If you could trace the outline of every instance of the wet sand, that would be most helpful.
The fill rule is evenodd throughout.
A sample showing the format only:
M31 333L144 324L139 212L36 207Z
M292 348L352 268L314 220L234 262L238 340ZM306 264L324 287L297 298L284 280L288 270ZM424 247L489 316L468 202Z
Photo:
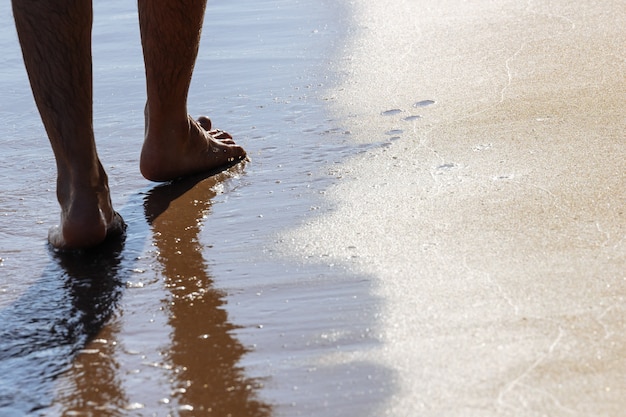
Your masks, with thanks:
M137 164L143 133L144 78L135 6L119 0L94 4L94 123L101 160L108 171L114 205L129 225L125 241L93 252L70 256L52 253L45 243L48 228L57 222L58 208L54 196L55 171L52 155L31 97L7 3L1 6L0 45L4 54L0 60L0 133L4 148L0 156L0 268L3 278L0 284L0 415L222 415L251 416L284 415L344 415L347 409L359 415L386 396L377 386L388 377L386 368L365 364L325 367L317 359L332 351L365 349L378 343L369 332L379 305L365 277L322 264L318 266L280 256L281 232L332 209L323 205L323 192L337 177L328 167L372 146L351 144L340 120L330 117L326 103L334 77L329 67L347 34L347 9L311 1L244 2L210 2L188 108L192 114L208 114L218 127L226 129L248 150L252 162L215 176L159 185L141 179Z
M333 110L345 120L354 140L361 144L386 138L389 146L356 157L336 170L343 180L327 194L338 210L288 234L295 256L323 259L374 278L374 291L384 305L379 315L380 349L326 357L328 363L371 361L392 370L396 389L377 415L464 416L621 415L626 404L624 306L626 291L626 161L624 150L626 79L626 10L621 2L609 0L591 3L486 1L394 1L389 2L361 1L355 4L356 33L338 70L346 76L334 95Z
M208 113L219 127L226 127L250 152L253 162L220 175L157 186L140 178L137 163L143 128L143 72L134 7L118 0L96 5L94 34L95 124L101 158L109 173L114 202L130 226L124 244L82 256L58 256L47 249L44 237L59 213L54 198L54 164L28 89L6 3L1 11L0 132L5 148L0 156L0 270L4 277L0 284L0 415L235 415L239 416L488 415L616 415L624 408L623 313L625 248L623 126L625 11L616 0L592 4L436 1L358 1L350 5L284 1L263 3L212 1L190 98L191 113Z

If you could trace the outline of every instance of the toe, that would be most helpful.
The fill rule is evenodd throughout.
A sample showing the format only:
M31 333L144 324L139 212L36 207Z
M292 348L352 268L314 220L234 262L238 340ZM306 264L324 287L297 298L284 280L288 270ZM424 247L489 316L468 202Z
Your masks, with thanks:
M201 127L208 132L210 132L212 128L212 123L210 119L208 117L204 116L200 116L197 120Z

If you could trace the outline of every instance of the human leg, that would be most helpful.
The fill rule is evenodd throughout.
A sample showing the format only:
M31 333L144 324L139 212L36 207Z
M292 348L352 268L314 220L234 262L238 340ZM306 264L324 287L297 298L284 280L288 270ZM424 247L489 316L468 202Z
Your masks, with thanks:
M58 227L51 229L49 236L50 243L55 247L65 249L83 248L96 245L104 240L108 234L117 233L123 231L123 220L112 210L107 177L97 155L92 126L92 83L91 38L92 10L91 2L84 0L13 0L12 5L18 35L33 94L56 159L57 169L57 197L61 207L61 221Z
M173 2L146 0L138 0L138 6L147 85L146 124L145 139L141 155L140 168L143 175L150 180L165 181L188 175L210 171L231 165L245 158L245 151L233 142L231 136L220 132L211 131L207 119L193 120L187 113L187 97L199 45L206 0L180 0Z

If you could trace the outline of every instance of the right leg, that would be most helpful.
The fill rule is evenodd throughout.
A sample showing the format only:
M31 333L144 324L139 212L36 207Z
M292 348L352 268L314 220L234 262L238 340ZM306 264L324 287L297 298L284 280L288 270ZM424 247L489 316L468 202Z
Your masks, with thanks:
M13 0L13 13L27 71L36 103L55 155L57 166L57 197L61 206L61 222L58 228L50 229L49 240L54 247L69 249L89 247L101 243L109 233L120 233L123 229L123 221L114 211L111 204L106 174L97 156L92 125L92 92L91 35L92 13L91 1L85 0Z
M143 175L150 180L165 181L188 175L206 172L229 166L245 158L246 154L243 148L234 144L230 135L212 132L206 118L196 121L190 118L187 111L187 97L199 45L206 0L182 0L170 1L138 0L138 6L147 85L146 126L145 139L141 155L140 168Z

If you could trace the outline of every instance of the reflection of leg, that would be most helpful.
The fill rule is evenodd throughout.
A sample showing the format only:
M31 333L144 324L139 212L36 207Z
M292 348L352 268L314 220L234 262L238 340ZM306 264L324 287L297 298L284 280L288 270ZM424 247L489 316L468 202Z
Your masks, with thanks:
M187 96L198 50L206 0L179 0L174 2L147 0L138 0L141 35L146 73L147 90L146 121L146 134L141 156L140 168L142 173L146 178L157 181L165 181L179 177L208 171L227 166L245 158L245 151L234 143L231 138L218 137L188 116L187 109Z
M81 248L95 245L104 240L108 233L121 231L123 227L122 219L112 210L106 175L97 156L92 126L91 22L92 18L91 2L84 0L13 0L13 10L18 34L34 97L56 158L58 174L57 181L57 195L61 208L61 223L59 227L51 230L50 241L54 246L62 248Z
M178 398L179 404L190 405L200 415L204 413L200 410L212 410L211 415L268 417L273 414L271 407L257 399L257 388L260 382L245 376L239 363L246 350L233 332L235 328L224 308L224 294L215 288L204 254L206 247L201 244L199 237L203 219L210 210L216 187L220 182L219 176L198 182L198 178L190 178L154 188L147 193L144 204L145 215L153 231L153 239L158 251L164 281L171 294L165 310L169 312L168 324L172 327L169 333L171 341L168 357L173 368L178 370L171 379L171 391L184 388Z

